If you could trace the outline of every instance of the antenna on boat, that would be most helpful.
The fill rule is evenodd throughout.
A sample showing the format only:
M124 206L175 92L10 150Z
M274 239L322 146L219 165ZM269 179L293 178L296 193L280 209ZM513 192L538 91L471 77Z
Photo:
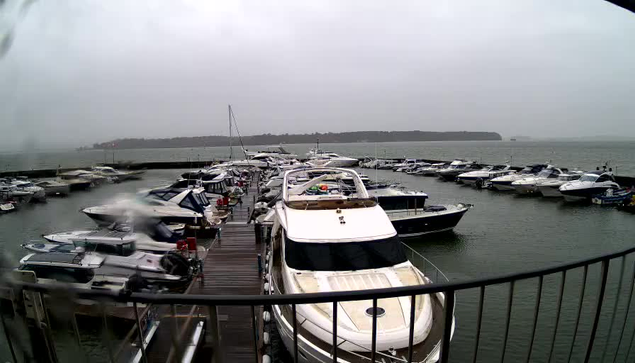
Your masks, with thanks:
M230 153L229 160L231 161L233 158L233 154L232 135L232 110L231 105L228 105L228 112L229 132L229 141Z

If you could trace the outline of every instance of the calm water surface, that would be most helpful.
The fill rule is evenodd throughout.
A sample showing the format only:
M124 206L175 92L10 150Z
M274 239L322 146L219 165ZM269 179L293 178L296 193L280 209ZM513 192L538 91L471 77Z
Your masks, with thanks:
M399 181L408 188L428 192L431 204L465 202L475 205L452 233L426 236L408 241L410 245L436 264L454 281L498 275L543 267L615 251L633 246L635 234L635 216L609 208L565 204L561 201L474 189L434 179L384 171L365 171L372 178ZM18 245L55 231L93 227L92 221L78 211L82 208L114 200L119 193L132 193L142 188L163 185L175 179L181 170L149 170L144 180L105 185L86 192L77 192L66 198L51 198L47 204L30 205L15 213L0 216L0 248L15 264L25 253ZM478 362L500 361L509 289L508 285L486 288L485 306ZM513 303L512 320L505 361L514 362L526 358L536 292L536 280L516 283ZM457 328L453 341L451 361L457 362L471 360L475 331L478 291L471 290L457 293ZM541 308L532 361L547 361L550 350L555 319L557 295L561 275L546 277L542 297L544 304ZM572 340L582 271L567 273L562 315L555 343L553 362L566 360ZM595 362L599 360L605 342L610 342L607 354L611 359L617 346L618 323L613 329L613 338L607 339L611 307L615 297L619 263L611 265L607 300L598 332ZM576 339L573 361L578 361L585 348L596 295L599 269L595 266L589 270L589 281L583 306L582 328ZM635 322L629 315L625 340L620 349L620 361L624 360ZM106 356L95 342L88 340L93 360L102 360ZM623 297L618 306L618 322L624 322L626 305ZM627 258L625 274L630 280L634 260ZM624 282L622 289L623 296L629 283ZM4 351L2 357L8 359L8 353Z
M443 160L450 160L454 158L463 158L491 163L510 162L517 165L550 161L562 167L592 169L609 161L619 174L628 175L635 175L635 142L515 142L493 141L454 142L441 141L437 142L402 142L380 143L325 144L320 147L339 153L355 157L374 156L395 158L412 157ZM0 153L0 171L54 168L86 167L99 163L117 161L131 161L135 162L154 161L177 161L227 159L229 155L229 147L210 147L204 148L146 149L105 151L97 150L12 153ZM302 158L314 144L290 144L284 147ZM248 146L248 150L258 150L263 146ZM240 155L240 148L234 147L234 155Z

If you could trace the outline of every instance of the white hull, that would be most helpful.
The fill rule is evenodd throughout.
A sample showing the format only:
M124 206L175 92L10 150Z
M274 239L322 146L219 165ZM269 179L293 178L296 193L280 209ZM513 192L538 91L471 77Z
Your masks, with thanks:
M530 185L526 184L528 185L513 185L513 189L519 194L524 195L534 194L538 192L538 188L534 185Z
M542 197L555 198L557 197L560 198L564 196L562 195L557 187L556 188L545 186L539 186L538 188L541 193L544 196Z
M510 185L504 184L498 184L492 183L492 188L493 188L499 191L513 191L516 189Z

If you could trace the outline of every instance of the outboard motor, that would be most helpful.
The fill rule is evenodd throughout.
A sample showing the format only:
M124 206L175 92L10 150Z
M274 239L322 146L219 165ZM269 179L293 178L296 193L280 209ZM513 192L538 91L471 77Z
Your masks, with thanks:
M190 275L192 271L190 261L181 255L175 252L170 251L162 258L160 262L162 267L166 270L167 273L174 275L186 277Z

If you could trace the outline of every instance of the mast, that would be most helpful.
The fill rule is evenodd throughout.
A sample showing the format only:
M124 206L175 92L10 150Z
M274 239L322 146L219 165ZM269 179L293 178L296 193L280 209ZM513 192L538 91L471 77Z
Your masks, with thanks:
M233 158L232 131L232 112L231 105L228 105L228 111L229 131L229 140L230 154L229 159L232 160Z

